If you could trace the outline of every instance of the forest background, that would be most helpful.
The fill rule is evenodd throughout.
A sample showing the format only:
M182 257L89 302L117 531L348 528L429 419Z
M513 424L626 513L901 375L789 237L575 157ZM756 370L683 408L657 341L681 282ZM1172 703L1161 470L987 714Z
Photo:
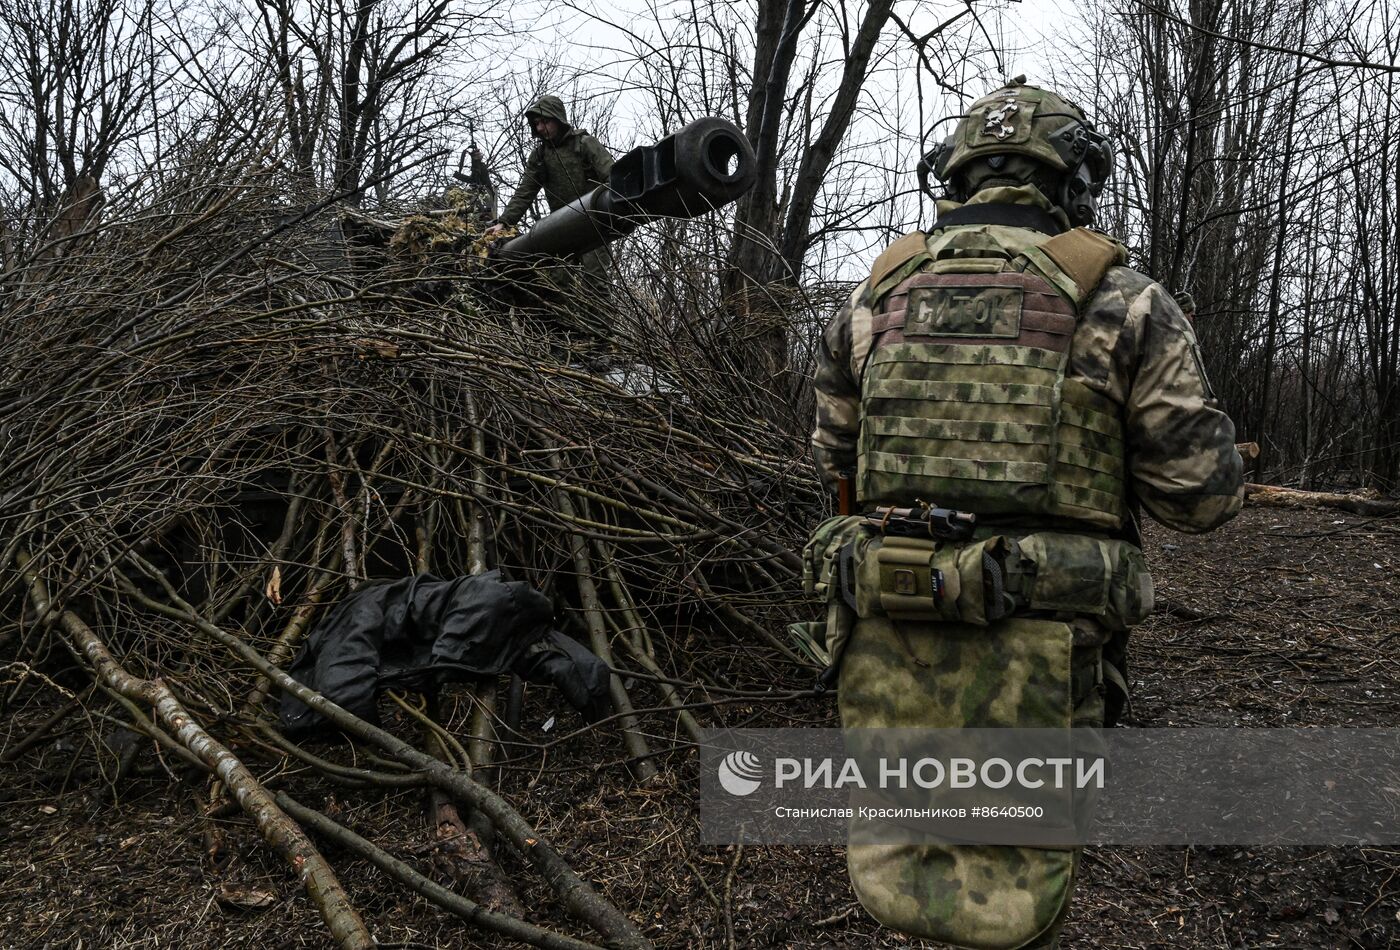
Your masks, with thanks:
M936 124L1017 71L1071 94L1116 142L1117 173L1100 210L1100 225L1130 246L1133 266L1198 300L1197 330L1210 378L1244 439L1259 441L1272 480L1310 488L1343 482L1393 490L1400 475L1400 12L1384 2L1222 0L1091 2L1064 8L1041 2L931 3L768 0L598 5L510 0L244 0L0 0L0 202L5 214L5 269L12 270L63 233L144 213L192 162L218 167L255 153L272 171L289 204L404 209L447 186L467 144L478 143L507 196L530 145L520 113L541 92L562 93L582 125L619 153L706 113L729 117L748 133L759 155L759 186L735 207L701 221L654 229L624 244L618 259L626 284L654 311L713 314L721 299L768 371L806 378L814 335L831 305L884 243L932 216L911 172L923 151L949 129ZM778 306L752 306L754 292Z
M1098 0L1081 4L808 0L602 4L475 0L0 0L0 804L14 821L0 821L0 925L35 944L234 945L217 925L296 934L354 949L381 937L462 939L441 916L422 916L423 871L457 888L427 900L509 939L568 946L526 917L627 946L762 943L840 927L853 947L872 945L837 851L716 854L695 845L694 755L704 727L835 723L832 697L811 687L825 660L787 624L815 617L799 552L832 506L808 461L813 357L821 329L881 247L934 214L912 171L967 104L1019 72L1074 97L1115 141L1116 170L1099 220L1167 290L1192 292L1205 367L1242 440L1261 444L1253 480L1310 488L1400 489L1400 9L1390 2ZM1135 639L1135 714L1143 725L1382 725L1396 721L1394 528L1383 519L1277 512L1257 490L1240 519L1205 539L1143 533L1161 598ZM616 275L604 300L545 288L542 309L510 303L540 282L504 280L472 252L477 226L449 194L475 144L505 200L531 146L521 113L542 92L555 92L617 155L707 114L728 117L753 140L758 184L736 204L691 220L653 222L615 246ZM492 568L546 597L550 618L608 666L603 718L592 720L512 667L408 684L377 679L373 706L335 711L334 741L290 738L278 725L278 695L320 701L284 668L361 593L426 574L496 583ZM1394 853L1351 849L1269 857L1226 851L1098 853L1080 927L1102 946L1145 946L1163 920L1177 919L1183 945L1213 945L1227 928L1246 946L1332 946L1340 920L1357 946L1390 946L1399 910ZM587 308L610 329L605 349L560 329ZM382 851L401 856L397 892L372 871ZM1377 516L1394 504L1347 496L1345 511ZM293 866L311 901L300 902L282 864ZM1190 884L1189 900L1155 879Z

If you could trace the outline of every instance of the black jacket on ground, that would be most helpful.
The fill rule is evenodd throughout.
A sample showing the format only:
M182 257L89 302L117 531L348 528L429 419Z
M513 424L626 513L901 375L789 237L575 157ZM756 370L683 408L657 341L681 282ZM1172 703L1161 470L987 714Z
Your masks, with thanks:
M600 658L553 628L553 606L547 598L524 582L506 582L494 571L445 581L428 574L364 587L340 602L314 629L288 672L294 679L369 722L377 722L377 700L383 688L430 689L443 682L489 678L512 671L530 682L554 684L574 707L594 719L606 707L609 670ZM306 736L329 728L326 719L287 693L281 699L280 718L283 731Z

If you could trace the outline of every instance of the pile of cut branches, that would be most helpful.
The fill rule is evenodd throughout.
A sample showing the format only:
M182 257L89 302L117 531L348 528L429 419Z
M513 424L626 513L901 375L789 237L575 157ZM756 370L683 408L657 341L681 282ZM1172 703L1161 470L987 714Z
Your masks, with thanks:
M544 879L592 940L628 947L647 943L625 911L609 904L490 785L493 764L535 754L528 743L510 741L521 683L484 681L461 687L463 715L442 717L436 696L385 695L383 727L338 708L283 672L326 609L364 584L429 572L445 578L497 569L548 594L562 623L612 667L612 714L595 727L613 732L631 774L613 769L607 781L646 781L666 759L654 736L692 741L714 702L801 688L811 676L775 631L801 611L796 553L823 503L804 451L808 409L796 378L755 378L724 319L702 302L662 300L643 283L622 277L601 297L579 284L546 290L542 310L502 305L484 293L481 263L418 248L408 260L346 247L329 201L299 206L288 200L286 183L254 156L170 172L147 191L120 196L79 230L32 225L0 280L0 471L0 647L6 716L47 696L54 712L9 744L0 759L11 763L46 747L59 725L82 709L91 728L132 733L117 779L147 750L208 797L209 814L243 813L296 872L340 947L368 947L373 938L316 843L327 838L472 924L539 946L589 945L524 918L492 851L506 847ZM371 795L415 785L432 791L431 829L464 870L462 888L390 856L310 805L328 782ZM276 729L275 700L288 692L315 708L345 737L328 750L294 743ZM607 340L579 337L570 320L581 310L612 328ZM275 789L258 779L280 762L290 766Z

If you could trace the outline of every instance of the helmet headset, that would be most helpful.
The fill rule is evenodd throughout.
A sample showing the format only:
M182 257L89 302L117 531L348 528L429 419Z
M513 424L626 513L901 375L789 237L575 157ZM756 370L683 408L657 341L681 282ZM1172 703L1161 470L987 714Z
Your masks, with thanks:
M1019 77L1006 88L973 104L973 112L946 118L962 120L952 134L934 146L919 162L916 170L920 189L934 198L928 178L931 173L948 187L948 196L958 201L967 201L975 191L997 184L1033 184L1064 211L1074 226L1093 224L1096 199L1112 172L1112 142L1076 111L1036 112L1035 107L1042 99L1029 101L1024 118L1014 117L1022 104L1014 98L1021 89L1042 93ZM1017 121L1024 131L1000 151L996 140L1013 137L1017 131L1007 120ZM1063 120L1046 134L1039 134L1045 122ZM993 140L970 146L968 142L989 136Z

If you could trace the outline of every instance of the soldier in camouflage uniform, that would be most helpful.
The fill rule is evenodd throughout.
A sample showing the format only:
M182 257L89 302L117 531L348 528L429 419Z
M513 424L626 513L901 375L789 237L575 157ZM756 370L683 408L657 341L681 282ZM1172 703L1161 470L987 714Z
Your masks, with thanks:
M808 547L810 589L829 598L827 645L839 670L839 704L844 727L1098 727L1116 718L1128 690L1122 672L1128 628L1151 612L1153 595L1134 523L1140 506L1173 530L1204 533L1232 518L1242 505L1242 473L1231 422L1212 397L1191 327L1164 287L1126 266L1122 245L1086 227L1111 164L1110 151L1078 107L1019 78L977 102L927 162L956 200L939 201L933 228L903 237L884 252L825 330L817 369L814 456L827 486L852 477L859 510L927 503L976 514L976 534L958 542L883 537L849 517L824 523ZM854 838L847 857L853 884L865 908L888 926L961 946L984 948L1054 947L1067 911L1078 859L1076 850L1003 846L862 844ZM847 607L838 595L833 553L855 545L854 594Z
M1173 298L1178 305L1186 319L1193 327L1196 314L1196 304L1193 296L1188 292L1182 291L1174 294Z
M551 212L568 205L607 181L613 164L613 157L597 139L585 131L570 126L562 99L553 95L544 95L524 113L538 142L528 157L521 180L513 196L489 233L501 228L518 225L542 188ZM606 277L610 261L604 247L580 256L580 262L585 272L597 278Z

